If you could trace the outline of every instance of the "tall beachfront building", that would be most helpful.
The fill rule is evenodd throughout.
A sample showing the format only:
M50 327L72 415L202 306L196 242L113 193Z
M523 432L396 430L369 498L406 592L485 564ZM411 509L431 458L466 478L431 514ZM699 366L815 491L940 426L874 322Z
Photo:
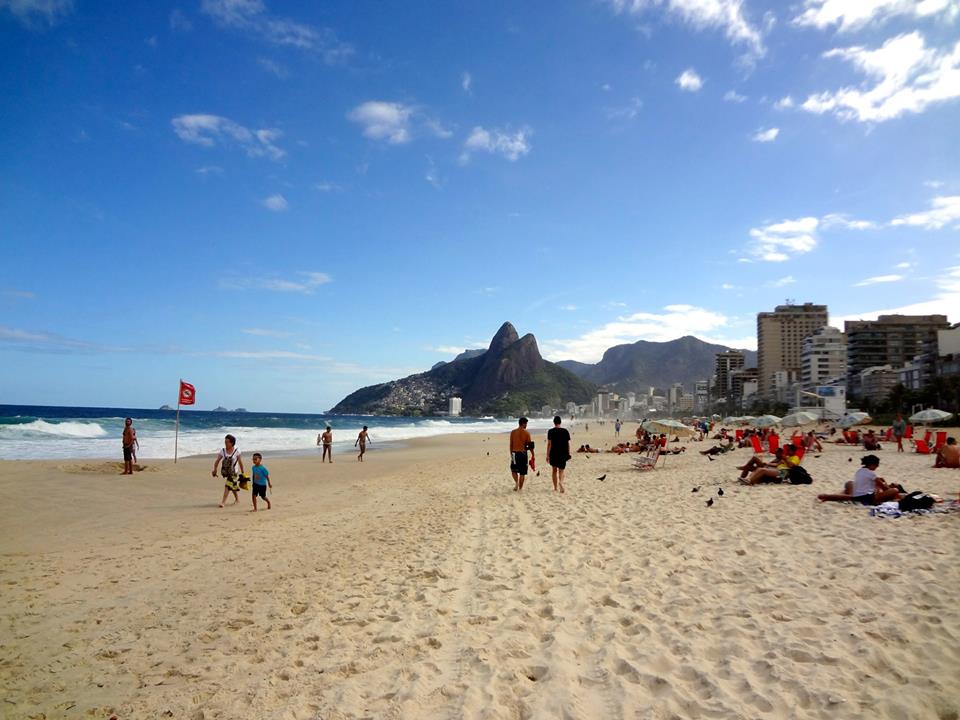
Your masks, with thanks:
M769 400L774 398L774 377L777 372L785 371L787 376L794 375L799 376L801 368L801 353L804 340L828 323L827 306L810 303L799 305L790 304L777 306L773 312L758 313L757 320L758 360L758 393L762 399Z
M731 372L744 368L745 362L745 357L743 352L735 350L729 350L715 355L715 372L714 393L716 398L730 398L732 386L731 377Z
M450 416L460 416L462 411L462 400L459 396L454 396L449 398L449 406L448 411Z
M803 341L801 353L801 366L800 379L804 391L813 391L815 387L839 381L845 384L847 371L847 343L845 333L834 327L824 326Z
M863 382L862 374L865 370L889 365L894 373L918 355L923 353L925 345L936 344L938 331L947 330L950 326L945 315L908 316L904 315L880 315L876 321L857 320L844 322L847 339L847 373L848 395L861 398Z

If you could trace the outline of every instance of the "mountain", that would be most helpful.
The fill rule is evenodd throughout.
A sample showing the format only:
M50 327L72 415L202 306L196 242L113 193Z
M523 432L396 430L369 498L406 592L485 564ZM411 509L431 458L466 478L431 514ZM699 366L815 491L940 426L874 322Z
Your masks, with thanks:
M467 359L483 355L487 350L483 348L478 349L468 349L462 352L455 357L453 363L458 360ZM433 365L431 369L436 369L448 363L445 361L441 361Z
M618 392L645 392L649 386L665 389L674 383L682 383L687 391L692 391L695 381L706 379L713 375L715 370L715 354L731 349L725 346L707 343L691 335L667 342L639 341L635 343L615 346L607 350L599 363L593 365L574 361L559 361L558 365L593 383L607 387ZM757 360L755 351L743 351L745 355L745 367L756 367Z
M502 324L485 352L467 351L451 362L436 365L429 371L386 383L362 388L344 398L330 412L338 414L389 414L420 415L446 411L449 397L457 395L463 399L463 413L469 415L494 414L518 414L547 405L557 407L566 402L586 403L591 399L596 389L592 383L542 358L535 338L531 333L520 338L512 323Z

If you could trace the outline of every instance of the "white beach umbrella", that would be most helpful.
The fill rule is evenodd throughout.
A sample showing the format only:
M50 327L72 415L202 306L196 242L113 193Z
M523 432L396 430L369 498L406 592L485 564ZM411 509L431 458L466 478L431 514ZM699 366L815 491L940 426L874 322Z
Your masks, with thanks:
M816 414L804 411L799 411L783 417L781 424L785 427L800 427L817 424L819 418Z
M737 422L742 425L750 425L755 418L756 417L748 415L744 415L746 416L741 416L737 418Z
M765 428L772 427L781 423L781 418L774 415L768 414L753 418L750 422L751 425L758 428Z
M689 435L695 432L692 428L678 421L668 418L654 420L648 420L642 425L645 430L652 433L660 433L674 435Z
M952 418L953 414L942 410L930 408L919 412L909 417L910 423L920 424L943 421Z
M838 427L845 428L849 428L858 425L871 423L872 419L867 412L855 412L844 416L840 420L835 423Z
M721 424L726 425L732 425L740 423L740 418L735 416L729 416L722 419Z

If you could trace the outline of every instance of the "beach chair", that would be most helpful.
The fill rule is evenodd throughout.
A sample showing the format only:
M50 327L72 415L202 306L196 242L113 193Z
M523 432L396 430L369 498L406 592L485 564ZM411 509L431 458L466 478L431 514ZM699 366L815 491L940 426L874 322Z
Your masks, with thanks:
M659 445L657 445L656 449L646 455L635 458L633 462L634 468L641 471L654 470L661 454Z
M894 438L893 433L893 429L892 427L887 429L887 431L885 435L885 440L889 442L889 441L893 441Z
M791 439L791 443L798 447L802 446L804 442L804 436L801 434L795 434Z
M806 451L806 448L802 445L796 445L797 449L795 454L798 459L802 461Z
M936 433L936 437L933 449L935 452L939 452L940 449L946 444L947 432L945 431L939 431Z
M911 425L907 425L905 430L904 437L906 439L912 439L913 435L913 426Z
M770 434L768 438L768 450L770 454L775 454L779 446L779 436L775 434Z
M751 444L756 454L761 455L764 453L763 448L760 439L757 435L751 435L750 438Z
M926 440L917 440L915 443L915 452L922 454L930 454L931 450Z
M737 429L736 431L735 429L735 440L738 444L742 439L745 432L741 429Z

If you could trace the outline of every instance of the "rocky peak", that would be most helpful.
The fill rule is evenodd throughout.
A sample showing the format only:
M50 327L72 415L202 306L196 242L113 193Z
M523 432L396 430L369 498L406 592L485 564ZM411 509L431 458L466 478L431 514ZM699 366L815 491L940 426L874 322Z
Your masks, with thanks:
M498 356L505 350L519 340L519 336L513 325L509 322L505 322L496 333L491 341L489 348L489 352L491 356Z

